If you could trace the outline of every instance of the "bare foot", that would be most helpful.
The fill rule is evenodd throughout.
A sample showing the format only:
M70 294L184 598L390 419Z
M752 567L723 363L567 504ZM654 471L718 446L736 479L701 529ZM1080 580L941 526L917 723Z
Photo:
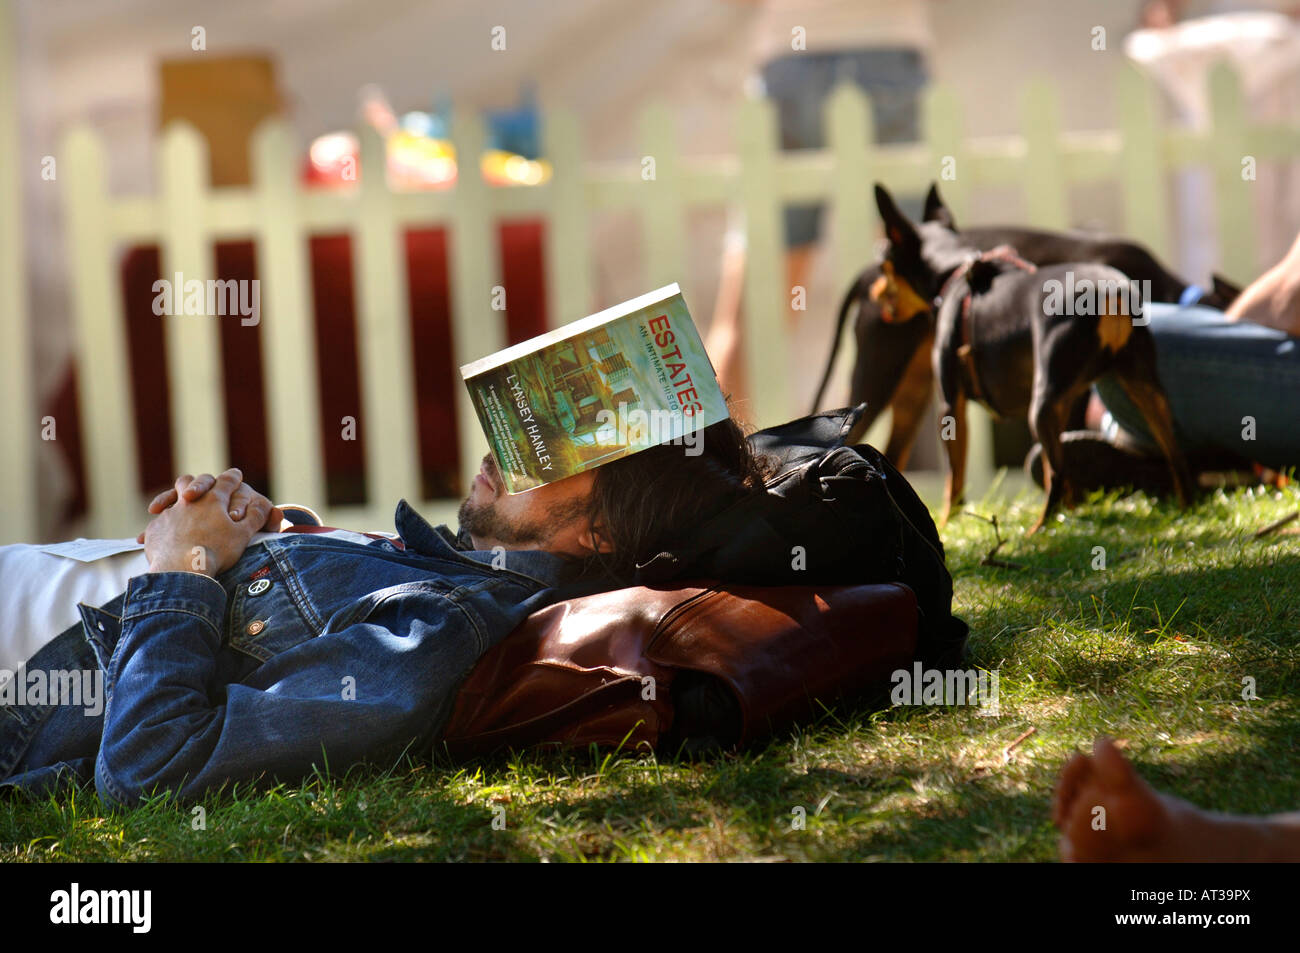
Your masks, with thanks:
M1293 817L1259 818L1213 814L1172 796L1161 794L1144 781L1109 738L1097 738L1092 755L1077 753L1066 765L1059 778L1053 808L1053 821L1061 832L1060 848L1062 861L1157 862L1253 861L1275 859L1288 840L1294 847Z

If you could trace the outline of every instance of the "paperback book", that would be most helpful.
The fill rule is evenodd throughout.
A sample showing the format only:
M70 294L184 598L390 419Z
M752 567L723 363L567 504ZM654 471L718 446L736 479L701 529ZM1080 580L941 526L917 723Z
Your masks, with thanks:
M655 445L672 442L688 445L704 427L726 419L729 413L715 373L677 283L672 284L462 366L461 372L508 493L519 493L592 469Z

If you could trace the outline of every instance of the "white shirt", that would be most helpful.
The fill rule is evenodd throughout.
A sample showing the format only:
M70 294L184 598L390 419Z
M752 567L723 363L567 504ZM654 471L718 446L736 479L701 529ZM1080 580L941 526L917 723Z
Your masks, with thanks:
M148 571L148 560L141 545L131 537L118 540L84 540L52 546L22 544L0 545L0 603L4 611L0 618L0 684L8 680L13 671L53 638L80 621L78 602L97 608L125 591L130 578ZM84 559L44 551L49 548L81 552ZM279 534L259 533L253 537L250 547Z

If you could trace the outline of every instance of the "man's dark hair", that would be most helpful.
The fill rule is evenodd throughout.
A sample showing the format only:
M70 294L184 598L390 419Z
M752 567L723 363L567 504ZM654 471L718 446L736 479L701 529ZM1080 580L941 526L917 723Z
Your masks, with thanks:
M771 461L753 452L742 426L733 416L702 429L692 442L694 455L687 454L687 445L661 444L638 452L596 469L587 514L594 526L599 527L598 539L610 543L614 552L589 557L586 569L588 573L604 570L624 585L631 585L636 566L658 553L689 541L693 529L748 494L763 492L764 480L771 475Z

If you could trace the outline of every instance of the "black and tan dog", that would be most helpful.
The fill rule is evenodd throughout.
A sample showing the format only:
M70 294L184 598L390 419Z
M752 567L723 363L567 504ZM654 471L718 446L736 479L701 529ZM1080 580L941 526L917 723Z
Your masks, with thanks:
M924 240L917 227L898 210L889 194L877 185L876 197L888 242L881 273L896 287L896 300L937 302L931 363L941 391L940 429L950 466L941 521L945 523L962 494L967 443L965 401L976 399L998 417L1027 416L1031 431L1042 446L1047 499L1041 516L1030 532L1036 532L1058 505L1076 500L1060 447L1069 411L1097 378L1112 373L1141 413L1168 462L1178 498L1185 506L1191 499L1192 478L1174 437L1171 410L1156 374L1154 339L1144 321L1143 285L1115 267L1089 262L1059 264L1041 268L1021 258L1009 245L983 252L966 245L951 229Z
M847 316L856 308L854 327L857 351L852 374L850 404L867 403L867 411L850 436L856 443L884 409L892 406L893 420L885 455L898 467L905 467L934 385L931 359L935 322L934 303L893 274L888 260L869 265L852 283L840 306L832 349L813 405L816 412L827 387ZM1174 302L1194 300L1225 310L1240 290L1216 275L1212 289L1203 293L1169 271L1141 246L1125 240L1077 233L1061 233L1007 226L976 227L957 232L953 217L932 184L926 199L923 222L915 227L925 257L939 270L940 284L972 251L985 252L1004 245L1012 246L1025 261L1040 266L1080 261L1111 265L1138 282L1149 282L1151 301ZM891 206L894 200L878 185Z

